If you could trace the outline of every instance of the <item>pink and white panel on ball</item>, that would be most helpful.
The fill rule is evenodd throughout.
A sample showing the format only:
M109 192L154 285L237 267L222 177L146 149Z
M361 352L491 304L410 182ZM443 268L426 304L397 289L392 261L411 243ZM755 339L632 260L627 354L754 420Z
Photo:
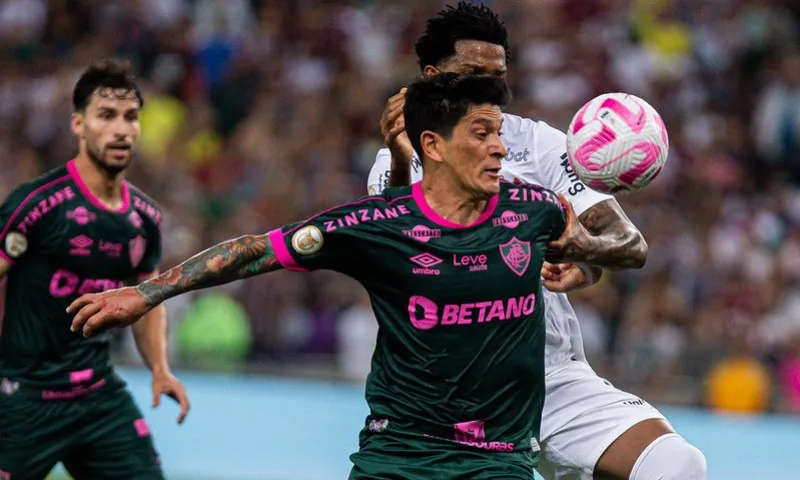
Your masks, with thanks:
M589 187L607 193L634 192L645 187L660 173L667 159L669 146L667 129L661 117L655 109L645 101L633 95L622 93L608 93L596 97L585 104L574 116L567 132L567 152L570 164L578 177Z

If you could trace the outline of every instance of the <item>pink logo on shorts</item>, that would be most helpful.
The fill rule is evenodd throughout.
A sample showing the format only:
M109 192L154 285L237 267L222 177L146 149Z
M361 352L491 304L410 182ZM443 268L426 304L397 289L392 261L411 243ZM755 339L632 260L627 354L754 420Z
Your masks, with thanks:
M70 375L70 384L80 384L88 382L92 380L94 374L93 369L87 369L83 370L70 372L69 377Z
M485 441L485 421L468 421L454 424L455 432L455 441L462 443L477 443Z
M134 421L133 424L138 436L141 437L145 437L150 435L150 431L145 419L141 418Z
M521 277L527 270L530 263L531 255L531 251L530 242L523 242L514 237L508 242L499 246L500 253L507 266L515 273Z

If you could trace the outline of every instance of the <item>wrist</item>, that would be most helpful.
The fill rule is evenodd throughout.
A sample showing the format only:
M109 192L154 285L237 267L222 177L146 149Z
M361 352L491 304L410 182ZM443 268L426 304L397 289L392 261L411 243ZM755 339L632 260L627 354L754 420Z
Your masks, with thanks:
M145 281L133 288L140 296L148 308L148 310L151 310L167 299L162 290L152 288L155 286L149 281Z
M163 363L157 364L152 366L151 368L151 372L153 376L169 374L171 373L170 369L167 363L165 362Z

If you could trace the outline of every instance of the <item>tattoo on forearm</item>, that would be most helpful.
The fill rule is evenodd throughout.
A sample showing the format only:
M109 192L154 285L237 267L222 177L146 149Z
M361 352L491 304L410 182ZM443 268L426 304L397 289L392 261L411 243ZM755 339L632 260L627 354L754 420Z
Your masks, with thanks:
M600 203L589 209L579 217L580 221L596 238L597 244L589 259L596 265L611 269L636 268L643 266L647 256L647 245L642 235L629 219L616 201L612 199Z
M188 291L224 284L229 282L280 269L281 266L266 235L246 235L219 244L204 251L155 278L140 284L137 289L149 306L154 306L169 298Z

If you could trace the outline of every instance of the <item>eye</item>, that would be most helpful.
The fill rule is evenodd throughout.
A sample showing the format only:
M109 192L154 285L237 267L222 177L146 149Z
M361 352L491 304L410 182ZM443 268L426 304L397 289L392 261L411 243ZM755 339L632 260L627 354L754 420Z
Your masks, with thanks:
M476 137L480 138L481 139L486 139L488 134L487 133L486 131L476 131L475 133Z

